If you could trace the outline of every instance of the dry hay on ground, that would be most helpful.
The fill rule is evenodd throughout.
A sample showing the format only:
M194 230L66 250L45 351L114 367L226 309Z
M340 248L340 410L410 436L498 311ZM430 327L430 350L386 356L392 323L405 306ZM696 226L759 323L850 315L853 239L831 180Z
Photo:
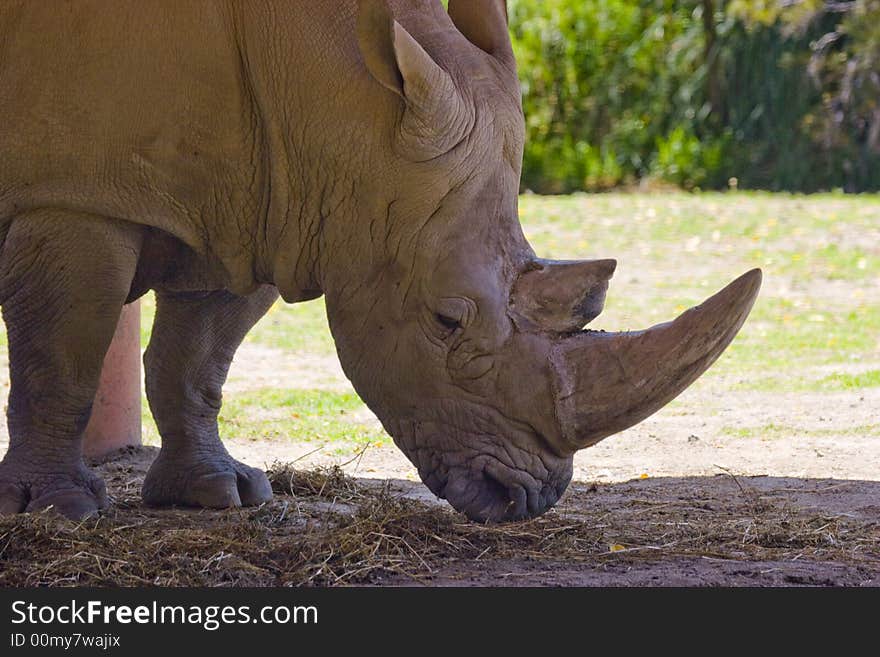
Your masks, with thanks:
M750 488L748 479L713 478L728 494L706 495L706 490L686 481L596 485L576 484L559 509L535 520L497 526L478 526L443 506L411 499L401 483L352 479L337 468L301 471L277 463L269 472L277 498L260 508L223 511L157 510L142 507L138 497L144 469L143 450L131 450L99 468L107 479L115 503L103 517L75 524L47 513L0 518L0 586L218 586L412 584L646 584L707 583L880 585L880 521L874 519L805 508L777 490L768 492ZM715 579L699 573L681 579L694 568L719 573ZM822 484L831 494L848 483ZM776 571L783 577L764 578Z

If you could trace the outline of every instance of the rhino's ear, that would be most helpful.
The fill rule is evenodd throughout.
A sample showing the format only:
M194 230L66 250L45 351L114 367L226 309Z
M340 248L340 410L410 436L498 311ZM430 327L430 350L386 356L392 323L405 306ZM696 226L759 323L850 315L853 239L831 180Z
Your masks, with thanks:
M450 0L448 10L450 17L457 28L471 43L515 69L515 61L508 26L507 4L505 0Z
M356 35L366 68L377 81L404 101L405 107L397 127L396 146L402 155L417 162L432 159L446 153L465 138L472 128L474 117L473 109L464 99L450 76L392 16L386 0L360 0Z

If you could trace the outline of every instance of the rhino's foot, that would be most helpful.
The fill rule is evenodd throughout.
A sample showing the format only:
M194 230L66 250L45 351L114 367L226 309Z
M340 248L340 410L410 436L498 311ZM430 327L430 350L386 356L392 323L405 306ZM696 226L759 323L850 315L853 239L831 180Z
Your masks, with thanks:
M71 519L78 520L95 515L109 505L104 482L82 464L71 472L53 472L46 470L37 470L18 464L4 461L0 466L0 516L26 512L35 512L49 508Z
M198 454L172 454L163 449L151 467L145 479L142 490L143 501L150 506L181 506L211 508L223 508L258 505L272 499L271 486L265 473L235 460L224 451Z

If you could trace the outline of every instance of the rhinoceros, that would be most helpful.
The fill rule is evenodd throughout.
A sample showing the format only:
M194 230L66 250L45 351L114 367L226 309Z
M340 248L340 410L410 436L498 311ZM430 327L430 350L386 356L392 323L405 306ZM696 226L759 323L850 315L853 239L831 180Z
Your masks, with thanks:
M179 2L175 0L81 0L63 3L4 0L0 8L0 301L8 332L11 384L8 405L9 448L0 466L0 512L9 514L48 508L75 519L96 513L109 504L103 483L82 461L81 444L104 358L123 305L154 289L158 308L144 362L148 400L163 442L142 487L145 504L218 508L265 503L273 494L265 473L230 458L217 431L222 387L236 348L279 295L289 304L324 296L331 330L344 371L433 493L476 522L506 521L538 516L556 503L571 479L574 453L640 421L667 403L709 367L741 328L759 289L761 273L754 269L672 322L638 332L608 333L584 328L601 312L615 260L553 261L537 257L522 233L517 211L524 133L519 84L503 0L428 0L278 0Z

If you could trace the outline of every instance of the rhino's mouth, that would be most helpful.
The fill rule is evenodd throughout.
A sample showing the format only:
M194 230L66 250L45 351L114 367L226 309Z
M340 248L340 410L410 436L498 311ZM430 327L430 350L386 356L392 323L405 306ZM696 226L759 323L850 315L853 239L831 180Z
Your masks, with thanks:
M452 506L472 520L479 522L499 522L514 521L539 516L554 506L565 490L570 480L570 475L554 483L542 482L499 464L489 464L483 470L463 469L454 469L449 472L445 482L439 488L430 484L431 478L422 477L426 484L440 498L447 499Z
M458 511L477 522L496 522L513 521L537 516L545 512L557 502L569 484L572 474L572 457L559 457L551 451L538 433L520 423L510 421L490 409L461 409L457 402L458 412L443 412L440 408L427 414L429 418L407 419L392 423L391 432L396 443L416 467L422 480L435 495L446 500Z

